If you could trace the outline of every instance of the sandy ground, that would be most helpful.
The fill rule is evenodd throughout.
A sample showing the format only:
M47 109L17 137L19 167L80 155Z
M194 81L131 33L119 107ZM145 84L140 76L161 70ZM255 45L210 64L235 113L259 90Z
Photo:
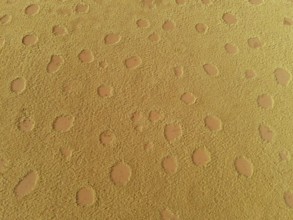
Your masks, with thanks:
M293 219L293 133L293 84L292 80L293 66L292 59L293 43L293 1L283 0L107 0L0 0L0 218L4 220L105 220L142 220L147 219L182 220L285 220Z

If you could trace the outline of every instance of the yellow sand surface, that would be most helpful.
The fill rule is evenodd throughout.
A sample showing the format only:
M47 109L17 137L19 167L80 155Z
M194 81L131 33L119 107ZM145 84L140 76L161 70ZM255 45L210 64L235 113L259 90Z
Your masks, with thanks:
M293 0L70 0L0 0L0 219L9 220L230 220L293 220L293 91Z

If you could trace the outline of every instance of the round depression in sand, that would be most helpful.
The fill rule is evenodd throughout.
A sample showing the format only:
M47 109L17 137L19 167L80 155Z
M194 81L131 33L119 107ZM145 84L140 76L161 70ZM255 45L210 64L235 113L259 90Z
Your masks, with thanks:
M11 82L11 91L17 94L20 94L24 92L26 88L26 79L22 77L19 77L15 79Z
M22 40L22 43L26 46L30 46L35 45L38 41L38 37L34 34L27 34L29 35L25 35Z
M137 67L141 65L142 61L142 59L138 56L134 56L127 58L125 61L125 65L128 69L133 70L131 69L136 69Z
M78 56L81 62L84 63L92 63L94 60L94 55L92 51L88 49L85 49L81 51Z
M91 187L83 187L77 192L76 199L77 204L81 206L89 206L94 204L96 198L95 197L95 192L93 188Z
M55 120L53 124L54 131L55 130L59 132L66 132L68 131L73 127L74 117L70 115L60 115L62 116L58 116Z
M207 128L211 131L218 131L222 130L222 123L221 119L216 116L212 115L210 115L206 117L204 121L205 121L205 124Z
M173 143L175 141L180 139L182 135L182 126L179 124L169 124L165 125L164 131L164 135L166 139L169 143Z
M118 163L112 167L111 172L111 179L114 184L119 186L123 186L128 185L126 184L130 181L131 175L131 169L129 165L125 163L121 162Z
M39 13L40 9L40 6L37 4L32 4L28 6L25 8L25 14L31 16L33 16Z
M112 45L117 43L120 42L121 38L121 36L119 34L111 33L107 35L106 35L104 39L104 43L108 45Z

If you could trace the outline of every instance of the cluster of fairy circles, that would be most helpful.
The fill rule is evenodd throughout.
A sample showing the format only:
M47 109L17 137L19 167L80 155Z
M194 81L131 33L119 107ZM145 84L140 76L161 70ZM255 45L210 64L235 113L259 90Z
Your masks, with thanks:
M129 164L122 160L114 164L109 169L109 177L113 184L118 187L126 187L132 176L132 170ZM35 170L30 170L19 181L14 188L14 192L17 197L21 198L31 193L37 185L39 178L39 173ZM65 112L64 114L55 116L52 120L52 129L56 132L62 133L69 132L74 126L75 116ZM244 155L235 156L234 166L237 173L244 178L252 178L254 170L253 161ZM84 186L76 191L76 203L81 206L86 206L93 205L96 200L96 194L95 189L91 186ZM190 160L195 166L204 168L209 165L213 157L207 147L199 147L193 151ZM165 123L163 133L165 138L168 143L173 143L180 140L184 132L182 124L177 123ZM54 74L61 70L66 61L63 54L50 54L47 59L47 66L43 69L48 74ZM216 134L225 128L220 116L213 114L208 114L202 120L205 126L208 131ZM275 78L276 86L287 87L291 82L292 76L286 67L281 67L277 66L272 72ZM178 159L176 155L165 155L161 160L161 167L167 175L172 175L177 172L179 164ZM274 95L265 92L256 97L256 103L259 108L265 111L269 111L274 108ZM23 76L19 76L10 81L10 91L16 95L20 95L24 93L29 83ZM122 60L123 64L127 70L134 71L140 68L143 64L143 58L138 54L134 54L126 57ZM261 123L257 128L259 133L260 139L265 143L272 143L275 137L273 128L265 123ZM32 132L35 128L36 122L32 115L19 118L17 126L21 132ZM93 51L89 48L84 48L77 55L81 65L90 65L96 61L95 51ZM109 99L115 95L115 88L111 85L105 84L97 85L96 92L99 97L105 99ZM123 36L119 33L115 33L111 32L106 34L103 39L104 44L110 47L123 42ZM186 91L177 98L185 105L188 106L196 105L198 97L191 91ZM116 136L113 131L109 129L100 133L99 139L102 145L111 145L116 140ZM38 44L39 40L39 36L35 33L25 33L21 43L26 47L30 48ZM143 112L137 111L132 113L131 117L134 127L138 132L142 132L145 124L141 123L144 116ZM215 63L204 63L201 68L208 76L213 77L220 76L221 72ZM261 50L265 45L258 36L251 36L247 41L247 46L252 50ZM237 16L229 11L222 14L222 21L224 25L232 26L237 25L238 21ZM38 16L41 10L40 4L35 3L25 7L23 11L27 16ZM164 114L159 110L153 110L148 113L148 120L152 123L156 123L164 119ZM69 33L68 29L64 26L58 24L52 27L51 33L57 37L63 37ZM240 53L239 49L234 42L226 42L223 48L229 55L236 56ZM176 22L168 19L161 24L164 31L171 32L176 29ZM194 25L195 31L204 35L209 33L209 26L204 23L198 23ZM293 208L293 191L288 190L283 195L285 203L288 207ZM151 24L149 20L145 18L140 18L134 24L140 29L150 28ZM82 3L78 3L74 9L75 13L87 13L90 9L88 4ZM0 15L0 25L9 25L13 18L10 14ZM163 219L177 219L179 218L168 209L161 212ZM179 65L173 68L174 76L179 78L184 75L184 67ZM66 160L70 160L73 151L69 148L59 149ZM245 71L245 79L252 80L258 76L254 70L250 69ZM151 42L156 43L161 42L161 36L155 32L147 37ZM281 160L290 161L289 151L285 150L279 153ZM264 4L264 0L249 0L248 2L254 6L260 6ZM288 17L284 17L283 25L289 26L293 26L293 20ZM154 147L153 142L149 142L144 145L145 151L151 151ZM0 173L4 170L7 165L5 160L0 160ZM145 6L150 8L154 7L154 1L144 0ZM5 38L0 35L0 49L5 46ZM174 0L180 6L187 4L187 0ZM103 68L107 68L107 61L100 61L99 66ZM211 0L202 0L202 4L207 5L213 4ZM70 84L65 89L70 90Z

